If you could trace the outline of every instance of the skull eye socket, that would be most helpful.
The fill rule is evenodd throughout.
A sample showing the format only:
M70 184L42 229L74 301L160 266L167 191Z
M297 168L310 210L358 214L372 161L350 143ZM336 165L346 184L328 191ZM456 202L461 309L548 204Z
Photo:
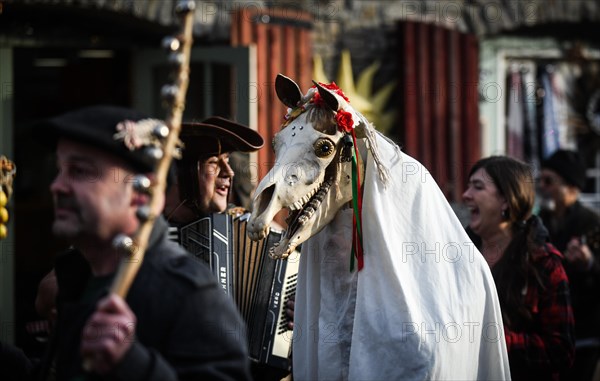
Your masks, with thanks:
M327 138L319 138L314 144L314 149L315 153L318 157L323 158L327 157L333 154L335 145L334 145L333 141Z

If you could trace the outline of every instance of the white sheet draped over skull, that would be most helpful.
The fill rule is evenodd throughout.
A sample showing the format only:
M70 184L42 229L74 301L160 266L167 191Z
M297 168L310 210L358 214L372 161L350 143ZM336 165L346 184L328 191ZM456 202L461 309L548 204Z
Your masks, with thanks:
M303 244L296 300L293 354L294 380L509 380L510 375L500 309L495 286L488 265L469 239L456 216L429 172L418 162L378 135L377 140L381 160L389 169L390 179L385 190L370 155L367 159L362 213L365 268L359 272L349 270L352 241L352 209L340 210L335 219L316 235Z

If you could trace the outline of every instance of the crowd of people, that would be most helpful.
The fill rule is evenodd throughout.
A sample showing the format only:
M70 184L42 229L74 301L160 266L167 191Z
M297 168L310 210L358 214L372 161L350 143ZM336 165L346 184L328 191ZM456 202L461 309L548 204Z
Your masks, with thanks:
M174 167L167 193L159 196L161 209L153 211L156 217L144 261L126 299L108 292L122 258L114 244L116 235L133 235L141 224L136 212L149 198L127 181L113 181L116 171L122 180L140 172L150 176L154 163L143 148L144 140L135 135L138 125L153 120L130 109L108 106L93 106L61 115L40 125L41 136L56 148L58 174L50 186L55 208L53 234L70 241L73 247L59 256L54 268L41 284L36 306L41 315L51 320L52 333L45 355L35 362L19 349L0 341L0 369L8 379L80 380L87 379L160 380L193 379L246 380L274 376L252 370L248 355L245 325L233 302L221 290L207 266L191 258L182 247L168 238L169 227L176 229L211 213L223 213L229 207L234 172L229 163L230 152L252 152L263 146L263 138L250 128L223 118L213 117L200 122L183 123L181 138L184 144L183 157ZM488 263L498 290L512 380L589 380L599 376L600 328L600 216L579 201L580 192L585 186L585 164L575 151L558 150L543 162L538 178L530 165L508 156L493 156L481 159L472 167L463 200L471 215L466 231ZM116 127L129 122L131 136L115 138ZM542 209L534 214L537 200Z
M466 229L474 242L490 265L497 286L502 310L512 379L589 380L600 378L599 358L600 338L597 321L600 317L599 263L600 249L597 233L600 223L600 217L597 212L583 205L579 198L586 184L586 166L583 158L575 151L559 149L541 163L538 177L534 178L535 169L522 161L506 156L494 156L481 159L472 167L467 189L463 195L463 199L470 212L470 221ZM538 215L533 214L536 198L539 205Z

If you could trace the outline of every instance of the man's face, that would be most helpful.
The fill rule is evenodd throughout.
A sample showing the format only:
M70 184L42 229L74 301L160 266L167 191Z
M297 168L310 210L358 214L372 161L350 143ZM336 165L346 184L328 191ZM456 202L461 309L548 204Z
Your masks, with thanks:
M54 202L55 216L53 226L54 235L74 240L99 240L106 241L111 240L119 233L131 234L132 216L135 220L135 208L132 204L132 187L129 181L132 173L125 169L121 160L93 147L64 139L60 139L57 146L57 161L58 173L50 187Z
M198 201L200 208L207 213L219 213L223 212L227 209L228 201L228 195L234 173L229 164L229 154L225 153L218 156L213 156L199 162L198 167L198 177L200 198Z
M564 182L560 175L554 171L549 169L542 169L539 176L538 181L538 188L541 195L543 199L553 201L553 203L558 203L565 197L566 187Z

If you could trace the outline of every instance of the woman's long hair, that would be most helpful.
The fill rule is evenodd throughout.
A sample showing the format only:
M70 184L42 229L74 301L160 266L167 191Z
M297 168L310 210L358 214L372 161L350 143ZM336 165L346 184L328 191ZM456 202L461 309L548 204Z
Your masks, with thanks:
M526 288L537 285L527 285L531 274L539 287L543 287L543 283L536 268L532 265L530 254L544 245L547 237L547 232L537 216L531 216L535 198L534 180L531 167L524 162L505 156L492 156L480 160L472 167L469 177L481 168L485 170L497 188L499 193L505 198L508 205L507 212L503 217L510 222L513 235L512 239L501 258L492 270L498 292L505 325L514 329L528 325L532 322L533 317L525 302Z

